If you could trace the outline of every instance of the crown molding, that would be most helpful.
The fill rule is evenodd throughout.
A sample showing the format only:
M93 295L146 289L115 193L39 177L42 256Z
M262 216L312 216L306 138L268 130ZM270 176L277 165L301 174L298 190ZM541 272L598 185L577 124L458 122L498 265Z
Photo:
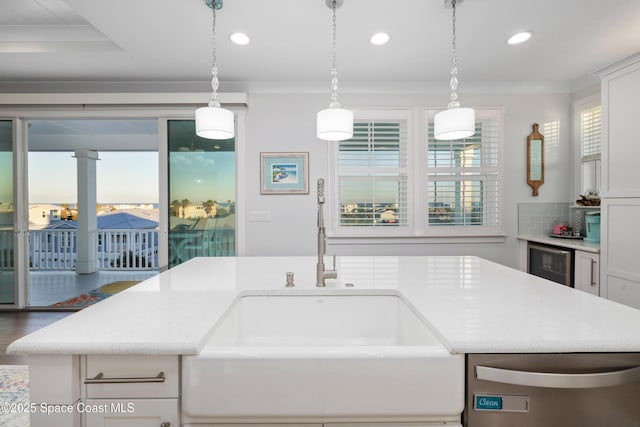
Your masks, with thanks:
M598 76L601 78L605 77L607 75L619 70L620 69L638 62L640 62L640 52L634 54L612 63L597 69L591 73Z
M0 104L8 104L7 99L18 99L15 94L33 101L29 103L44 104L55 98L55 104L61 104L60 99L71 100L75 103L105 103L109 104L122 103L148 104L187 103L200 104L208 102L210 95L204 82L0 82ZM255 81L253 82L222 82L220 90L221 102L227 104L248 105L247 94L326 94L331 92L327 82L309 81L283 82ZM444 82L341 81L340 94L444 94L449 93L448 85ZM460 94L471 93L572 93L576 88L573 82L558 81L554 82L464 82L459 89Z
M128 92L126 93L9 93L0 95L0 105L17 105L21 106L28 105L34 106L45 105L171 105L190 105L207 104L211 95L207 93L197 92L173 93L144 93ZM218 93L218 99L223 105L248 106L248 96L244 93Z
M448 85L442 82L363 82L341 81L340 94L390 94L394 93L401 94L445 94L450 92ZM465 82L459 89L459 93L571 93L571 83L567 82ZM330 92L330 88L326 82L235 82L224 85L227 90L250 93L271 94L326 94Z

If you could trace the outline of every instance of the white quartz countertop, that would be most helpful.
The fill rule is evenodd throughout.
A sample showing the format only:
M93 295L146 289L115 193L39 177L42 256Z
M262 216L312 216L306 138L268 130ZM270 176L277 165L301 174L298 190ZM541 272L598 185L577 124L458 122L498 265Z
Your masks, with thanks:
M267 294L277 292L338 292L379 293L389 289L400 293L415 309L451 353L612 352L640 351L640 311L476 257L397 257L345 256L337 260L338 280L328 280L326 289L315 287L315 257L245 257L197 258L145 281L97 304L73 314L14 342L8 348L8 353L50 354L196 354L203 348L212 329L233 301L243 293ZM285 274L288 270L295 273L295 288L285 288Z
M519 235L516 237L520 240L524 240L551 245L589 252L596 253L600 253L600 243L589 242L581 239L571 239L559 237L555 237L544 235Z

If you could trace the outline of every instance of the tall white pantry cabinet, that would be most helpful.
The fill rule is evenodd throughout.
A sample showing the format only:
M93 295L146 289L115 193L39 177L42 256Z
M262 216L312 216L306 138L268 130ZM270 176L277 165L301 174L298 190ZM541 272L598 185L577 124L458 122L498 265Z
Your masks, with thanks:
M601 296L640 309L640 53L599 71L601 79L603 120L602 127L601 239Z

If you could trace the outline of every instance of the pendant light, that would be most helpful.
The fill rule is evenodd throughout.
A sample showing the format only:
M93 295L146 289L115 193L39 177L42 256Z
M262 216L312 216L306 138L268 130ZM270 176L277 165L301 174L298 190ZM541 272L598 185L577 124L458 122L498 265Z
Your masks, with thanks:
M466 138L475 134L475 111L471 108L461 108L459 103L457 94L458 82L457 74L458 70L457 65L456 40L456 4L462 3L463 0L445 0L445 7L452 7L452 63L450 85L451 92L450 99L447 110L442 111L436 114L434 118L434 135L436 139L445 140L452 140Z
M207 107L198 108L195 113L196 134L200 137L211 139L229 139L234 137L234 114L229 110L222 108L218 100L218 96L217 91L219 86L217 62L216 49L217 51L216 38L216 10L222 9L222 0L204 0L206 5L212 9L213 23L212 27L213 43L212 58L213 56L212 77L211 85L212 87L212 95Z
M332 94L329 108L321 111L317 113L317 137L323 140L332 141L340 141L352 138L353 134L353 112L341 108L338 99L338 82L336 60L336 9L342 6L344 0L326 0L327 6L333 10L333 57L331 75L332 75L331 84Z

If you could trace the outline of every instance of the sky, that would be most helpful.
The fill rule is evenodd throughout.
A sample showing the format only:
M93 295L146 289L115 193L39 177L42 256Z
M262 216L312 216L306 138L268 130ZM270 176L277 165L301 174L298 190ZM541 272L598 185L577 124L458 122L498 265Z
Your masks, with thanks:
M222 202L229 200L235 201L235 152L202 152L190 153L170 152L170 199L188 199L194 202L205 201L210 199ZM100 152L97 164L97 203L158 203L159 179L157 152ZM30 152L28 158L29 166L29 203L66 203L75 204L77 200L76 160L71 152ZM0 201L11 202L13 198L12 179L12 152L0 152Z
M159 197L158 152L100 152L96 167L97 179L97 203L158 203ZM77 203L76 160L71 152L30 152L28 157L29 181L29 203Z
M0 151L0 203L13 203L13 165L12 167L13 156L11 151Z
M12 140L13 136L12 126L12 122L8 120L0 120L0 203L13 203L13 165Z
M222 202L229 200L235 201L235 152L175 152L171 151L169 158L169 173L170 177L169 188L169 201L187 199L193 202L202 202L210 199Z

